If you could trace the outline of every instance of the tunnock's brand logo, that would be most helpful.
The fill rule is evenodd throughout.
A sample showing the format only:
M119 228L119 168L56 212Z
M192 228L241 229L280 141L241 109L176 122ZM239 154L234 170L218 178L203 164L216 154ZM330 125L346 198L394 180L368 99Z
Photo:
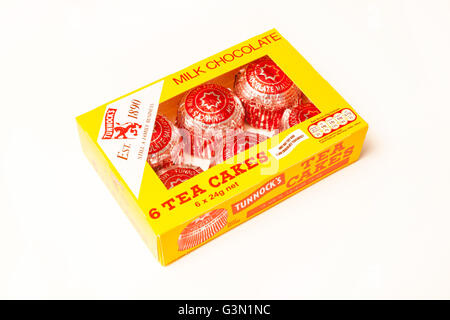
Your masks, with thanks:
M137 137L139 130L143 126L135 122L125 122L123 123L115 122L115 117L117 109L110 108L106 111L104 120L105 122L105 131L102 139L133 139Z

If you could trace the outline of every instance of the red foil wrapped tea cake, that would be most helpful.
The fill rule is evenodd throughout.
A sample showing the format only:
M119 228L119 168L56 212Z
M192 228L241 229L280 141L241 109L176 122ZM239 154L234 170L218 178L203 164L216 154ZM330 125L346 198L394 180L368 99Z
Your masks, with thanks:
M189 133L185 136L190 136L191 140L191 153L196 156L203 158L210 158L214 156L217 145L216 142L225 135L231 132L238 131L242 131L244 120L244 110L241 102L237 96L230 90L222 86L215 84L204 84L194 88L185 95L180 104L177 116L177 123L179 127L185 129Z
M300 90L276 64L268 57L263 57L249 64L237 74L234 87L236 93L243 103L246 113L246 121L252 126L256 128L270 130L277 129L284 111L289 108L298 105L302 94Z
M300 106L290 109L285 110L280 123L280 131L283 131L293 126L317 115L321 113L319 109L315 105L311 103L307 103Z
M158 114L156 117L149 150L147 161L155 170L169 165L181 163L183 149L181 136L177 128L164 116Z
M188 165L181 165L179 166L172 166L161 169L156 173L167 189L170 189L204 171L201 168Z

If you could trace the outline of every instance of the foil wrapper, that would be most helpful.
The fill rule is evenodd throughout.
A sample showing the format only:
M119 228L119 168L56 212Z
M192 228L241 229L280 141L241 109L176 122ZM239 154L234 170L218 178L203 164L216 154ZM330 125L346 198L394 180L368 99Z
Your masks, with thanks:
M202 158L210 158L214 156L217 149L217 141L221 139L224 135L234 132L242 131L244 123L244 110L241 101L231 90L216 84L202 84L189 91L181 100L177 115L177 124L180 128L186 130L183 133L184 138L190 137L189 141L191 145L190 150L193 155Z
M270 58L265 56L249 64L238 72L235 79L234 90L243 103L246 113L246 121L252 126L259 129L272 130L278 128L282 116L285 110L299 105L302 94L301 90L288 77Z
M181 163L183 155L183 147L181 134L172 122L164 116L158 114L156 117L153 131L147 159L147 162L156 170L167 166Z
M212 165L215 165L227 160L244 151L268 139L268 137L264 135L246 131L231 135L227 136L222 140L220 144L221 148L217 153L212 162Z
M226 209L217 209L206 213L194 220L186 226L180 234L178 238L178 250L181 251L187 250L195 247L203 243L212 237L216 234L226 226L228 221L228 213Z
M302 122L315 116L321 113L320 110L312 103L308 102L300 106L290 109L285 110L281 120L279 130L283 131Z
M179 165L175 166L171 166L163 168L156 172L158 176L163 183L167 189L170 189L185 181L186 181L204 171L201 168L193 166L187 165Z

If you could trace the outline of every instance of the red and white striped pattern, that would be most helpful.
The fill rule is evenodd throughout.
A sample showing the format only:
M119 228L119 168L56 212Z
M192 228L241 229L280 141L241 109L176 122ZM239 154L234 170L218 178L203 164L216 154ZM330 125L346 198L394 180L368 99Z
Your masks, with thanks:
M206 241L212 237L216 234L227 225L228 213L226 209L217 209L204 214L191 222L186 227L180 234L178 240L178 250L181 251L187 250L195 247Z

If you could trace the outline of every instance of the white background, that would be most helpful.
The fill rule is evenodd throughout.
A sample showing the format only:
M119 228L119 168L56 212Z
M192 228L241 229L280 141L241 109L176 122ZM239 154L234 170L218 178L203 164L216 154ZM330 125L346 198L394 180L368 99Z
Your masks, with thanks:
M450 142L449 64L450 50L450 1L220 1L215 4L211 1L0 1L0 298L394 298L450 298ZM160 267L82 153L74 117L97 106L267 30L275 26L369 123L369 131L360 161L320 182L167 267Z

